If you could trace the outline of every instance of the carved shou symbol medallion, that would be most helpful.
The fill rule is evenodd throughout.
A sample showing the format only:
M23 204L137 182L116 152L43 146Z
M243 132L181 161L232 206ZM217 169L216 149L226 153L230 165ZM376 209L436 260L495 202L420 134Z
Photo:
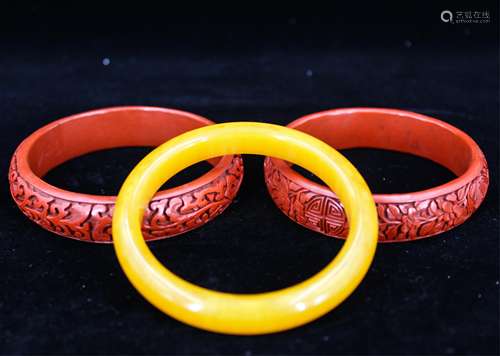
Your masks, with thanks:
M305 215L308 224L312 224L326 234L340 234L343 230L346 222L343 213L343 209L341 205L338 201L322 196L316 196L305 203Z

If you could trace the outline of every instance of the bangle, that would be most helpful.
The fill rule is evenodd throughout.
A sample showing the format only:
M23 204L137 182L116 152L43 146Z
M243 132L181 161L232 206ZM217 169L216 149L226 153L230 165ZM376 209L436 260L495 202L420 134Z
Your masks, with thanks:
M22 142L13 154L9 171L10 192L15 202L26 216L44 228L59 235L79 240L93 242L111 242L111 222L116 197L83 194L62 190L47 183L41 179L50 169L72 158L98 150L130 146L156 146L181 133L195 128L214 124L209 120L190 113L168 109L149 107L118 107L85 112L55 121L37 130ZM143 232L146 240L153 240L180 234L200 226L220 214L230 203L238 191L243 175L243 164L240 156L226 156L208 161L215 167L204 175L184 185L159 192L148 205L144 217Z
M439 234L463 223L479 206L485 197L489 182L487 163L483 154L473 139L460 130L442 121L412 112L389 109L365 108L350 108L326 111L309 115L292 122L287 126L310 134L338 149L359 148L376 148L404 152L430 159L448 168L458 177L445 184L429 189L417 192L398 194L374 194L379 218L379 242L409 241ZM312 182L295 171L285 161L267 157L264 164L265 179L270 195L278 207L291 219L312 230L334 237L346 237L348 226L343 207L336 195L325 186Z
M372 261L377 243L377 215L372 195L360 174L342 155L326 144L304 133L280 126L261 123L242 122L215 125L194 130L183 134L156 148L137 165L126 179L119 193L112 225L115 249L119 262L128 278L143 296L159 309L173 317L188 324L211 331L233 334L259 334L275 332L295 327L313 320L331 310L349 296L365 275ZM302 283L281 290L257 294L235 294L218 292L200 287L185 281L168 270L155 258L144 241L140 226L143 209L155 192L165 181L184 168L199 161L226 154L238 153L270 155L293 162L313 172L336 190L345 207L351 226L347 240L336 258L320 272Z

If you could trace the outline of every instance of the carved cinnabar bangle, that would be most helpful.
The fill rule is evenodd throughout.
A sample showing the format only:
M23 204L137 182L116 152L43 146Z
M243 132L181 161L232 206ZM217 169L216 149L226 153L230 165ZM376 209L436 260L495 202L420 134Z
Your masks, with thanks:
M57 234L78 240L104 243L112 241L111 222L116 197L82 194L63 190L49 184L41 179L49 170L70 159L94 151L121 147L144 146L156 146L186 131L213 124L210 120L193 114L176 110L150 107L117 107L82 113L55 121L39 129L22 142L13 155L9 171L10 188L13 199L26 216L44 228ZM213 167L209 172L189 183L156 194L146 209L143 222L143 234L146 240L153 240L180 234L200 226L217 216L229 205L239 189L243 175L242 157L235 155L209 160Z
M461 224L475 212L485 197L489 182L487 163L481 150L471 137L460 130L442 121L412 112L389 109L367 108L349 108L326 111L309 115L292 122L287 126L312 135L338 149L361 148L374 148L398 151L427 158L446 167L456 174L457 178L445 184L419 192L396 194L375 194L374 199L377 206L379 221L379 242L408 241L432 236L451 229ZM307 179L292 169L285 161L267 157L264 164L265 180L270 194L278 207L293 220L310 229L334 237L346 237L348 226L343 207L334 193L326 187Z

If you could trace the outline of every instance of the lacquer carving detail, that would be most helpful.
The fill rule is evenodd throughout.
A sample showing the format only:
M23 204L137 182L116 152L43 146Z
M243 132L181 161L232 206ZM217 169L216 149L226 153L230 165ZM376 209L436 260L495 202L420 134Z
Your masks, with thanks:
M9 178L11 195L18 206L26 216L44 228L57 234L80 240L98 242L112 242L111 229L112 216L114 208L114 203L98 204L94 203L73 201L61 198L34 186L25 180L18 172L16 157L14 153L9 170ZM146 240L153 240L167 237L183 233L198 227L214 218L225 210L236 195L243 177L243 166L241 156L235 155L228 168L211 182L189 192L166 198L153 198L145 212L143 223L143 234Z
M485 197L489 183L489 175L486 161L483 156L482 162L483 166L479 175L456 190L427 200L410 201L402 203L376 203L379 221L379 241L388 242L412 240L430 236L443 232L463 223L479 206ZM313 191L291 180L278 170L271 159L267 158L264 163L265 179L269 192L277 206L294 221L315 231L331 236L345 238L348 231L348 224L342 204L334 195L328 196Z

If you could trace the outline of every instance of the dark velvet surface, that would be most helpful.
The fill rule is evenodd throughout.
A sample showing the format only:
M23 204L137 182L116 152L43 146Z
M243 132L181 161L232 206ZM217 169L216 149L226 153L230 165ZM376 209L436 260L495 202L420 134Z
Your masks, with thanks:
M499 114L497 9L477 4L480 10L490 9L491 24L451 25L440 22L438 8L399 18L395 12L368 12L352 23L340 16L307 17L295 15L257 19L196 18L170 23L159 13L152 20L129 23L130 13L125 20L59 21L56 13L40 21L49 12L32 7L25 13L29 27L18 24L15 16L6 18L0 40L1 175L0 284L0 352L6 354L117 354L499 354L498 125ZM304 114L336 107L368 106L400 108L434 116L463 129L478 142L491 166L491 185L484 204L464 225L434 238L408 243L379 245L372 268L356 291L342 305L318 320L294 330L271 335L248 337L226 336L198 330L169 318L145 301L122 274L112 247L78 242L56 236L38 227L21 214L8 194L7 170L10 156L22 139L45 123L83 110L122 105L152 105L187 110L220 122L246 120L285 124ZM318 235L293 223L276 208L267 193L263 179L262 157L244 156L245 178L237 199L217 220L179 237L151 243L150 248L165 265L183 278L208 288L232 292L260 292L281 288L303 280L323 268L339 251L342 241ZM352 150L344 152L361 171L374 192L406 192L438 185L454 177L448 170L424 159L379 150ZM149 149L129 148L89 154L66 163L48 173L46 181L66 189L97 194L115 194L125 176ZM209 169L203 162L177 176L169 186L185 182Z

